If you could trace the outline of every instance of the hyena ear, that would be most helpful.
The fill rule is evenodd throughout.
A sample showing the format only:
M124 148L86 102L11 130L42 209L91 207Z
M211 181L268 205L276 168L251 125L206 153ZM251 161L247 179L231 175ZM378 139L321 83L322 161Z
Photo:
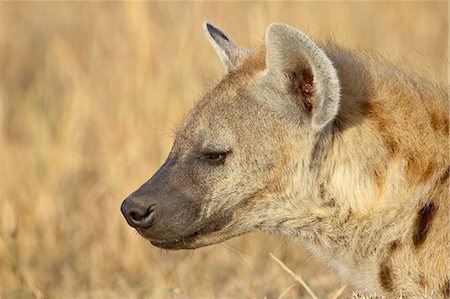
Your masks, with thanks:
M303 33L287 25L274 23L269 26L265 35L267 75L272 76L290 92L293 92L299 104L303 106L310 115L313 127L320 129L327 125L338 113L340 98L340 87L337 72L331 61L327 56L324 51L317 46L312 40Z
M203 26L205 34L212 45L216 51L227 72L235 68L240 60L246 55L246 51L240 48L236 45L218 28L207 22L203 22Z

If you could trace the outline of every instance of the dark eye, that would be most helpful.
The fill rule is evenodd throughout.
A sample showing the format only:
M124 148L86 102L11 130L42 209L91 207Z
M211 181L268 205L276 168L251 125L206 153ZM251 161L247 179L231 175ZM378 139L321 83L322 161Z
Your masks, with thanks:
M207 153L202 156L201 157L200 159L205 161L212 165L223 164L226 158L228 153L226 152L210 152L212 153Z

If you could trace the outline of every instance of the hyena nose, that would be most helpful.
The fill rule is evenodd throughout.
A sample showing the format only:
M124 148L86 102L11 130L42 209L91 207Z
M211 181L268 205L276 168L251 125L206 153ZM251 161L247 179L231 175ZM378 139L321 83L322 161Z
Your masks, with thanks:
M154 205L149 203L149 204L145 203L145 202L133 200L133 198L128 198L123 201L121 207L121 211L127 221L129 225L135 228L149 228L152 224L154 220Z

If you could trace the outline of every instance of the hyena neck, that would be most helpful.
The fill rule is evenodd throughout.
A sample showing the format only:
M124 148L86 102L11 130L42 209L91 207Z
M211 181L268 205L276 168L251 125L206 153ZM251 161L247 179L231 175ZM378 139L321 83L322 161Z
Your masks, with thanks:
M441 177L427 184L405 185L407 174L404 161L400 159L383 164L378 162L385 161L386 152L379 140L366 136L376 136L375 130L368 125L355 126L344 131L331 127L311 143L310 151L303 149L306 154L295 164L299 166L286 198L281 199L286 204L279 213L279 222L275 224L274 229L284 235L296 239L310 249L312 253L328 261L341 275L366 290L379 290L378 281L390 288L390 276L385 274L396 269L384 260L395 250L402 252L404 258L415 264L411 268L411 277L404 279L408 281L414 279L415 269L419 267L415 258L416 252L415 248L426 238L428 225L439 206L443 205L445 191L436 192L436 182L448 179L448 170L436 170L442 172ZM381 185L377 184L378 173L384 174L385 183ZM442 234L438 238L445 239ZM434 197L434 202L429 201Z
M286 215L282 216L283 222L278 224L276 230L282 234L295 238L308 247L315 254L326 259L336 266L343 276L350 276L357 271L358 267L375 256L378 250L386 246L374 247L374 240L387 244L393 241L391 237L400 235L399 227L395 225L395 221L402 217L401 209L396 209L392 206L388 209L377 204L377 190L371 180L367 178L364 165L364 148L359 154L346 147L355 147L340 136L336 135L332 124L327 128L318 138L311 150L309 157L304 157L305 161L298 163L299 167L296 186L309 186L290 193L295 195L288 199L293 203ZM294 215L291 210L297 211Z

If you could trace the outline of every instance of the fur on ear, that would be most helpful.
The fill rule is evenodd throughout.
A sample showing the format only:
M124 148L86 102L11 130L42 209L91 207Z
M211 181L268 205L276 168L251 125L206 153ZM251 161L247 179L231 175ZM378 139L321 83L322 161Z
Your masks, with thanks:
M274 23L268 27L265 36L267 73L278 79L281 84L286 84L286 78L288 79L287 88L293 88L294 92L302 99L305 109L311 112L312 126L319 129L325 127L338 113L340 98L340 86L337 72L332 62L327 56L324 51L317 46L312 40L303 33L294 28L284 24Z
M240 48L236 45L218 28L208 22L204 22L203 26L205 34L212 45L216 51L227 72L235 68L242 57L244 57L246 51Z

